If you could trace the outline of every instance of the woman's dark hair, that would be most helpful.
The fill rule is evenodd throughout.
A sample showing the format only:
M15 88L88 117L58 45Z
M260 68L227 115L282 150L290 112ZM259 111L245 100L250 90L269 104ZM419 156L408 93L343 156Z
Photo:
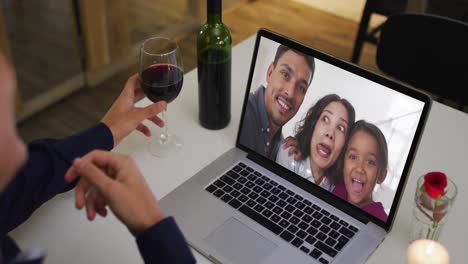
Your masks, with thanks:
M301 153L301 157L304 159L310 156L310 143L315 126L326 106L333 102L338 102L342 104L346 109L348 113L348 127L351 128L355 121L355 112L354 108L350 102L336 94L330 94L323 97L314 104L308 111L304 117L296 128L295 138L297 139L298 143L298 147ZM335 179L334 179L336 167L333 164L330 168L326 169L325 174L330 182L334 185ZM349 129L346 134L346 140L349 135ZM344 151L344 146L341 152L342 154Z
M360 131L364 131L368 133L376 139L378 146L378 151L377 155L378 163L378 169L377 174L380 175L384 169L387 169L388 163L388 149L386 139L380 129L375 125L364 120L358 120L353 126L350 130L349 135L346 141L344 150L341 154L337 162L337 173L335 178L339 179L338 181L342 183L343 179L344 161L348 144L350 139L356 132Z

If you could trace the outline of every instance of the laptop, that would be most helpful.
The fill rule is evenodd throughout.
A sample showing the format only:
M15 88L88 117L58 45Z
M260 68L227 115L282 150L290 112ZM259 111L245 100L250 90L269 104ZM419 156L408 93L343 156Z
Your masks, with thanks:
M175 217L189 244L196 250L215 263L364 263L391 230L431 104L431 99L427 94L394 80L369 71L267 29L260 29L257 34L243 105L236 146L219 157L166 196L160 200L161 207L167 214ZM349 158L345 151L352 139L342 144L343 154L333 164L341 177L323 184L317 184L303 172L311 171L314 151L308 159L296 161L290 158L289 163L279 163L277 157L285 151L282 146L275 148L284 138L297 136L299 126L308 129L304 124L308 111L322 98L332 93L347 100L355 109L355 120L364 120L378 128L386 140L388 162L384 179L351 178L350 185L344 169L341 175L338 161ZM273 125L262 127L262 120L251 116L268 116L267 94L273 90L271 71L275 55L279 46L302 56L302 63L306 62L304 55L313 58L313 64L307 64L305 79L296 74L301 70L279 59L275 65L283 81L296 80L293 86L296 93L303 92L302 100L293 101L291 91L275 97L274 107L280 107L281 116L289 114L286 122L272 130L278 131L274 136L265 137L262 133L269 133ZM353 191L362 193L370 187L365 200L361 203L353 201ZM353 128L344 126L332 130L337 139L339 133L345 134ZM332 151L332 143L321 147L321 155L328 157ZM259 142L264 145L265 149L258 149ZM352 160L360 160L360 156L355 155ZM366 158L365 164L374 164ZM344 195L336 192L339 187Z

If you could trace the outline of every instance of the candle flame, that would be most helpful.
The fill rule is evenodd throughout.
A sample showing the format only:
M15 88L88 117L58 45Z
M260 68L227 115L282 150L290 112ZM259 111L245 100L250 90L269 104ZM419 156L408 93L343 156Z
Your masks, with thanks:
M433 252L435 243L432 240L429 245L427 247L425 251L426 255L430 255L429 256L433 255Z

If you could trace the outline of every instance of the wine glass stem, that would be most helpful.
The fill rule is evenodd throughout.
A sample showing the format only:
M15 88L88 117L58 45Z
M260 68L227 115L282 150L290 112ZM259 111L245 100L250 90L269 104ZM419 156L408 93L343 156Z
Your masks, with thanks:
M168 140L169 135L168 134L168 122L167 111L167 107L161 112L161 116L164 123L164 127L163 131L160 135L160 140L162 144L166 143Z

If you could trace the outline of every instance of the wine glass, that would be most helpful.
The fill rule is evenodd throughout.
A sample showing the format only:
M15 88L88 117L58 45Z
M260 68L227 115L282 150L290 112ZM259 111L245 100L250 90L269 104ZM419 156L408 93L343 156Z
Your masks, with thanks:
M139 77L141 86L148 99L154 102L165 100L169 105L179 94L183 84L183 77L184 73L180 50L176 42L166 37L153 37L146 40L141 44L140 53ZM163 131L156 137L151 137L149 143L149 149L151 154L158 157L166 157L181 149L183 145L181 140L176 136L168 131L167 107L161 114L161 117L165 123Z

